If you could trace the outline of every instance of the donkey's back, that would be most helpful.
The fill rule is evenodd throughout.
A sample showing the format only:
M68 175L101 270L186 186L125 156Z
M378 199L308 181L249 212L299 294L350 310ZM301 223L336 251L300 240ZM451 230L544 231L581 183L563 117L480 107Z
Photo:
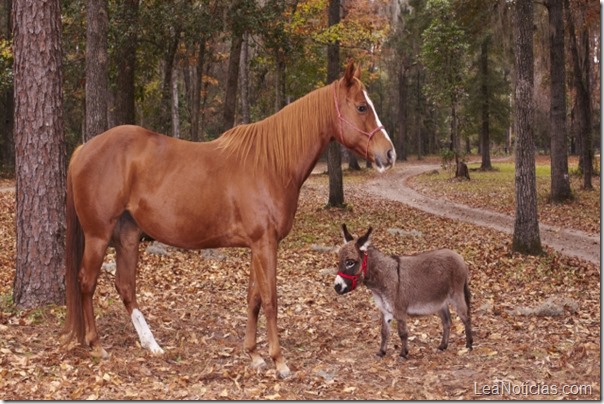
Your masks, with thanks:
M395 258L399 263L401 274L397 298L405 300L404 305L396 305L400 307L406 307L407 314L414 315L429 315L439 312L444 305L451 304L457 307L455 300L459 298L466 300L463 291L467 289L468 269L464 259L457 253L449 249L439 249L408 256L399 256ZM462 296L457 296L459 292Z

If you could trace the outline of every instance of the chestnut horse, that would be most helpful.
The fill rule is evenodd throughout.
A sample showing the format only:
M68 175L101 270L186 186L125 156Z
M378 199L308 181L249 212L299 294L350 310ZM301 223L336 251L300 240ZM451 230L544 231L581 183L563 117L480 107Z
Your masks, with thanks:
M261 307L266 315L269 352L280 378L288 376L289 369L281 353L277 325L276 265L278 243L291 231L301 187L329 142L334 139L372 162L380 172L393 165L396 157L393 145L380 121L359 77L361 72L350 62L343 78L310 93L260 122L235 127L211 142L195 143L164 136L136 126L119 126L102 133L76 149L70 161L67 177L67 236L66 281L67 311L64 340L90 345L94 356L108 356L99 341L92 300L104 255L110 242L116 249L116 270L115 285L137 332L142 346L157 354L163 354L136 303L135 282L139 240L143 232L163 243L181 248L196 249L223 247L247 247L251 249L251 264L247 298L248 306L244 349L249 353L253 367L258 368L266 364L256 350L257 319Z

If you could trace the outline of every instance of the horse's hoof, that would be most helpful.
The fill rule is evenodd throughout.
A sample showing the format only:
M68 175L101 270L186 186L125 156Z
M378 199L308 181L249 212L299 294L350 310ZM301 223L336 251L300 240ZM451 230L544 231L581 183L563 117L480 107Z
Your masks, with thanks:
M156 356L160 356L164 354L164 350L154 341L153 342L142 347L148 349L152 354Z
M282 364L277 366L277 374L279 378L284 379L290 376L291 374L291 372L289 368L286 364Z
M381 350L377 352L376 355L377 357L382 358L385 356L386 352L383 350Z
M95 358L102 359L108 359L110 356L102 346L98 345L94 347L93 347L91 351L91 356Z
M250 367L258 371L259 371L265 368L266 367L266 363L264 359L260 356L258 355L253 355Z

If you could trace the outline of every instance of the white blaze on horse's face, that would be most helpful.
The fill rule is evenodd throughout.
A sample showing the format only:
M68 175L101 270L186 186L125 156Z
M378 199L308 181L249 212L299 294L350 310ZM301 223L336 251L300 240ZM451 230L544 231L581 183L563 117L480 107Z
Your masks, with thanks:
M392 161L391 165L385 166L381 164L377 164L377 169L380 173L384 172L388 168L393 166L396 159L396 152L393 144L386 130L382 124L379 118L373 103L366 91L367 90L363 90L364 95L371 110L374 116L376 121L377 127L382 127L381 132L384 136L390 143L392 146L391 150L388 153L391 163Z

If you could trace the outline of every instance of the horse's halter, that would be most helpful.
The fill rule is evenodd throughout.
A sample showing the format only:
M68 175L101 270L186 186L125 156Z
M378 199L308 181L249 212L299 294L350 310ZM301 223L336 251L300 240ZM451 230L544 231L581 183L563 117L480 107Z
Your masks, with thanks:
M367 132L359 128L353 123L344 118L339 108L338 101L337 91L338 83L334 87L334 98L336 111L340 122L340 142L344 145L343 130L343 123L345 123L355 130L367 136L368 137L365 158L366 159L368 158L368 154L369 144L372 137L378 132L385 128L381 125L370 132ZM375 111L372 112L375 114Z
M352 283L350 290L351 291L355 289L357 285L358 278L360 277L362 271L362 275L363 279L366 277L367 271L367 260L368 254L365 250L364 254L361 267L358 272L357 271L354 275L350 275L343 273L345 272L340 271L336 274L345 279L349 279L353 282Z

